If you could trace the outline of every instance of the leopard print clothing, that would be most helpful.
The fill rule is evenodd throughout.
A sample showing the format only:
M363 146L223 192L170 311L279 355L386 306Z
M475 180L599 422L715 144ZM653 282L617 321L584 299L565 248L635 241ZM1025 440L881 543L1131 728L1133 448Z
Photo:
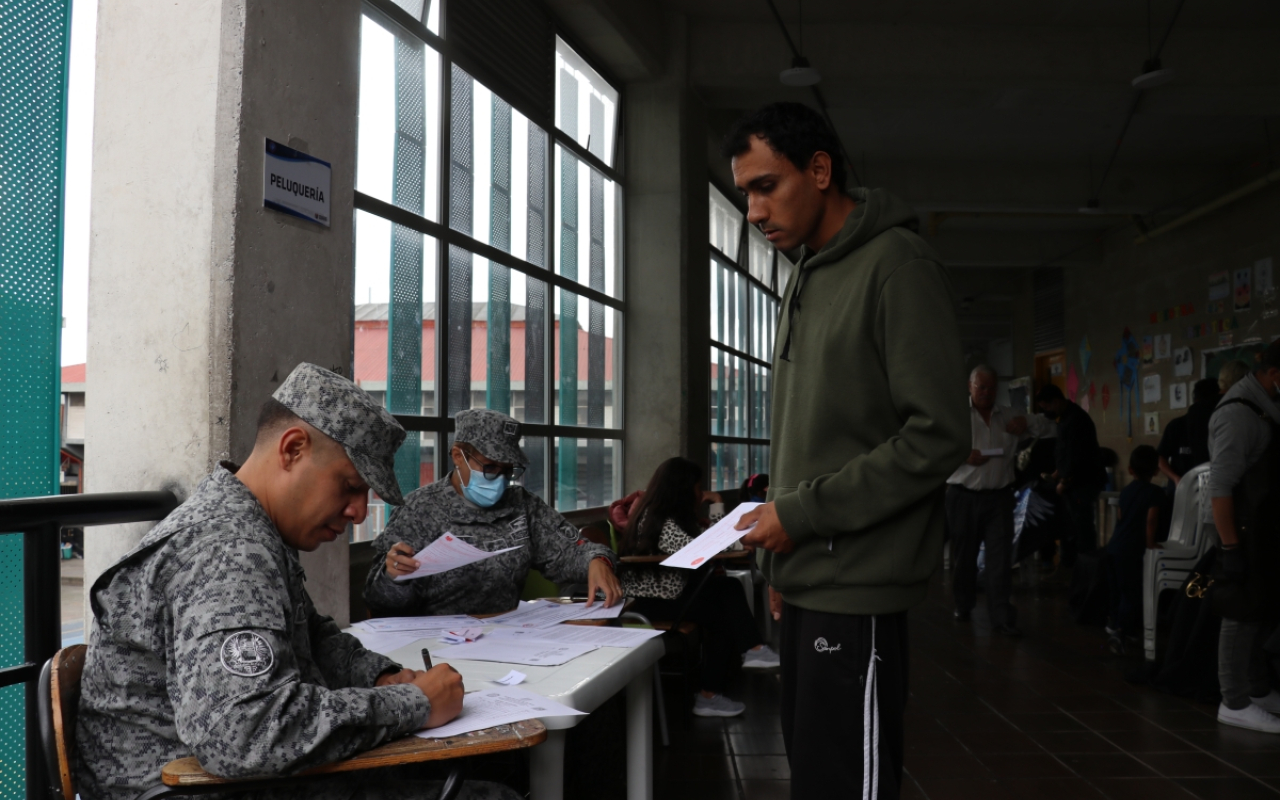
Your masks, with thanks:
M619 575L625 597L631 598L645 597L650 598L673 599L679 598L685 587L691 571L687 570L653 565L632 565ZM658 547L660 552L668 555L674 553L691 542L693 537L673 520L669 519L664 522L659 538Z

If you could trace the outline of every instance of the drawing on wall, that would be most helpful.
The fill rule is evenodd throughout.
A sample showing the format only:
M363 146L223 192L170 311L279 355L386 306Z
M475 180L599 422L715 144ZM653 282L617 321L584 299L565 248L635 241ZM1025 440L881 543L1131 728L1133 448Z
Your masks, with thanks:
M1144 336L1142 340L1141 349L1141 362L1146 365L1154 362L1154 336Z
M1174 374L1177 377L1188 377L1192 375L1193 368L1191 348L1183 346L1174 350L1173 356Z
M1155 360L1164 360L1171 357L1171 333L1165 333L1155 336L1155 349L1154 356Z
M1277 292L1273 282L1272 259L1268 257L1255 261L1254 272L1254 289L1262 301L1263 310L1262 318L1269 319L1276 317L1278 312L1276 306Z
M1159 374L1143 376L1142 387L1142 402L1145 404L1155 404L1160 402L1161 396L1161 378Z
M1208 276L1208 298L1211 308L1211 312L1216 301L1221 301L1227 299L1230 295L1230 276L1226 271L1214 272Z
M1171 384L1169 388L1170 409L1183 409L1187 408L1187 383L1183 382Z
M1080 381L1074 365L1070 365L1066 380L1066 391L1068 399L1075 403L1080 384Z
M1138 344L1131 331L1126 327L1122 334L1121 346L1113 360L1113 365L1118 372L1121 412L1124 417L1128 437L1133 438L1133 419L1137 412L1136 405L1135 390L1140 361ZM1105 386L1103 392L1104 411L1108 405L1109 394Z
M1145 422L1144 431L1147 436L1160 436L1159 419L1159 412L1149 412L1145 414Z
M1081 369L1082 374L1087 374L1088 371L1092 353L1088 338L1086 335L1082 339L1079 350Z
M1235 270L1233 279L1234 291L1234 309L1237 312L1250 310L1251 290L1251 281L1252 269L1247 267Z

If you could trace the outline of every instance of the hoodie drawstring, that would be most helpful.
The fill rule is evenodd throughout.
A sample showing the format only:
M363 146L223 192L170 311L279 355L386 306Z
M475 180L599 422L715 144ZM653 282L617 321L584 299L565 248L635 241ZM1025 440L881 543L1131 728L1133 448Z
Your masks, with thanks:
M790 362L789 355L793 329L798 313L801 308L801 294L811 271L808 267L802 267L797 278L795 289L788 305L787 332L781 356L782 360Z

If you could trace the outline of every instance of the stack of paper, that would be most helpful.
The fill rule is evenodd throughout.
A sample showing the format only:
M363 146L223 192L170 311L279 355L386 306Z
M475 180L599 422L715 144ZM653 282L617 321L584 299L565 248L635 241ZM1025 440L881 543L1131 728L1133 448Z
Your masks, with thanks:
M370 619L353 623L351 627L378 632L392 632L407 631L438 632L460 627L472 627L483 624L479 619L465 615L452 615L446 616L390 617Z
M464 695L462 710L458 717L443 726L418 732L417 736L424 738L447 738L499 725L508 724L528 719L583 715L580 711L524 690L504 685Z
M489 641L518 642L540 642L564 644L582 644L611 647L634 648L653 638L661 636L663 632L659 630L616 628L596 626L561 625L549 628L533 629L497 628L489 634Z
M453 646L434 651L433 656L440 662L459 660L485 661L538 666L558 666L599 648L591 644L561 644L539 640L527 641L498 640L491 635L483 641Z

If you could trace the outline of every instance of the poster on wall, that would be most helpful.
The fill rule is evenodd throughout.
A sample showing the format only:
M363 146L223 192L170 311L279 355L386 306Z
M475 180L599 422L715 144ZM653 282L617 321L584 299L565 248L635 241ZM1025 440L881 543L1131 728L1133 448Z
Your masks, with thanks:
M1142 340L1141 349L1141 360L1143 364L1149 364L1154 362L1154 337L1150 336L1144 336Z
M1273 263L1271 256L1256 261L1254 265L1254 287L1255 291L1262 293L1274 288L1272 267Z
M1133 419L1137 412L1135 393L1139 363L1139 346L1130 329L1126 327L1123 331L1121 345L1113 360L1113 365L1116 369L1119 381L1119 400L1121 413L1124 418L1128 438L1133 436ZM1103 387L1104 420L1109 398L1107 387Z
M1225 271L1211 273L1208 277L1208 298L1211 308L1211 312L1215 302L1227 299L1230 295L1230 275Z
M1163 360L1171 358L1171 333L1166 333L1155 336L1155 349L1154 356L1155 360Z
M1145 414L1144 433L1149 436L1160 436L1159 417L1159 412L1149 412Z
M1183 382L1171 384L1169 388L1170 409L1183 409L1187 408L1187 383Z
M1251 284L1252 268L1242 268L1234 271L1233 283L1234 287L1234 311L1239 312L1250 310L1251 292Z
M1158 374L1144 376L1142 380L1142 402L1145 404L1155 404L1160 402L1161 398L1161 376Z
M1174 374L1177 377L1187 377L1191 376L1193 371L1192 352L1191 348L1183 346L1174 350L1173 356Z
M1082 373L1087 375L1090 363L1092 352L1087 335L1082 340L1079 349L1079 353Z

